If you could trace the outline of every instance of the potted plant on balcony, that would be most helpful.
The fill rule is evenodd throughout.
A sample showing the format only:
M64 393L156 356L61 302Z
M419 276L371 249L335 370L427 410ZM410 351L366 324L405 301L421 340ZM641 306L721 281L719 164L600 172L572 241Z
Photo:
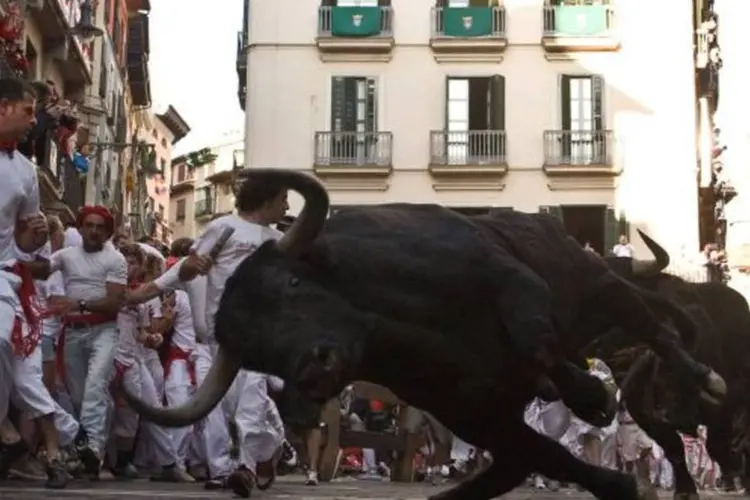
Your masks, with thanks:
M16 1L11 1L8 6L5 13L0 18L0 49L5 60L6 65L17 77L26 78L29 68L29 63L25 56L25 52L24 21L20 6Z

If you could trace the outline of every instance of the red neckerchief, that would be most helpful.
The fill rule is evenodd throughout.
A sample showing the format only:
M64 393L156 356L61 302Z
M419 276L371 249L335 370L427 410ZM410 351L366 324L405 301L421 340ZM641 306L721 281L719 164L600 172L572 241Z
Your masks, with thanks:
M4 152L12 157L13 154L16 150L18 145L18 141L0 141L0 151Z
M41 333L41 319L46 316L46 313L41 311L36 300L36 289L30 267L19 261L9 270L21 278L21 284L18 293L19 301L29 329L28 333L24 338L21 318L16 317L15 323L11 336L11 341L14 347L16 354L26 358L31 355L36 348L39 342Z

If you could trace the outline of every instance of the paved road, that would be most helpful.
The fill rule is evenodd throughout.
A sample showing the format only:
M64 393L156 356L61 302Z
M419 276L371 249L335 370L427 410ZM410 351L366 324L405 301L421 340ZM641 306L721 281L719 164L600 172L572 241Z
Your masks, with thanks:
M61 491L47 491L37 483L8 482L0 484L0 500L65 500L69 499L90 500L161 500L168 499L213 500L224 498L233 498L232 494L225 492L207 492L195 485L172 485L148 482L144 480L127 483L104 481L97 483L78 481L70 484L68 489ZM272 490L264 492L257 491L252 494L254 499L283 500L323 500L424 500L430 494L439 490L435 487L412 485L402 485L365 481L346 481L324 484L317 487L305 487L300 477L284 477ZM564 490L558 493L550 493L524 489L502 498L509 500L576 500L591 499L591 496L571 490ZM729 495L703 495L703 500L729 498ZM668 499L672 496L665 493L661 498Z

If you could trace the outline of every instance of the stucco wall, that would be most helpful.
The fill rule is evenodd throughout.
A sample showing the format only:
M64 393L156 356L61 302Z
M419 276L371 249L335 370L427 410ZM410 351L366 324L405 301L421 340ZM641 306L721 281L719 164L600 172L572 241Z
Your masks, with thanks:
M393 0L396 47L389 63L323 63L316 47L318 0L277 0L273 2L252 2L249 33L246 159L248 166L312 169L314 132L328 130L330 119L330 82L332 76L370 76L378 78L378 130L392 132L394 173L388 191L332 191L333 204L375 203L393 201L432 202L450 205L494 205L534 211L542 204L609 204L626 213L633 226L646 229L670 250L698 249L695 122L691 7L688 2L680 9L675 3L637 0L616 3L616 16L622 48L618 53L581 54L575 61L553 62L546 60L541 45L543 0L505 0L509 45L502 63L437 63L429 46L432 0ZM506 76L506 123L509 169L504 190L435 192L427 168L429 153L429 131L444 128L446 76L486 76L497 74ZM616 131L617 161L624 169L617 189L550 191L542 168L544 129L560 129L559 81L561 74L591 73L603 75L607 85L605 96L606 126Z

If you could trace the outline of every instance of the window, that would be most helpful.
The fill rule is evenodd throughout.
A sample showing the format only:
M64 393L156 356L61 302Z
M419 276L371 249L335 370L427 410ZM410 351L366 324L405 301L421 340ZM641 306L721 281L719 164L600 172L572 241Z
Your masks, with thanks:
M333 77L332 81L331 112L331 131L336 132L373 132L377 130L377 121L376 82L374 78L360 77Z
M158 133L155 128L153 131L152 129L152 135L154 139L158 139Z
M166 160L162 158L161 160L160 158L160 172L163 178L166 172Z
M183 197L183 199L177 200L176 206L176 221L181 222L185 221L186 217L186 201Z
M104 20L106 25L109 26L112 19L112 10L113 4L115 0L105 0L104 3Z
M606 157L605 147L606 141L603 132L604 128L603 97L604 82L602 76L592 75L563 75L561 79L561 97L562 155L572 163L579 164L584 164L596 162Z
M331 109L331 131L330 154L332 162L348 164L372 163L376 159L378 143L376 133L378 129L377 118L377 99L376 82L374 78L360 77L333 77L332 82Z
M161 221L165 220L164 219L165 213L165 208L163 204L159 204L158 207L158 213Z
M161 141L161 145L164 149L165 148L167 147L167 143L166 138L162 138Z
M472 163L489 161L503 161L505 156L505 137L502 133L505 129L505 77L500 74L487 77L448 77L446 87L446 116L445 151L449 163Z
M177 176L176 183L184 182L186 180L187 176L187 166L184 164L180 164L177 169Z

